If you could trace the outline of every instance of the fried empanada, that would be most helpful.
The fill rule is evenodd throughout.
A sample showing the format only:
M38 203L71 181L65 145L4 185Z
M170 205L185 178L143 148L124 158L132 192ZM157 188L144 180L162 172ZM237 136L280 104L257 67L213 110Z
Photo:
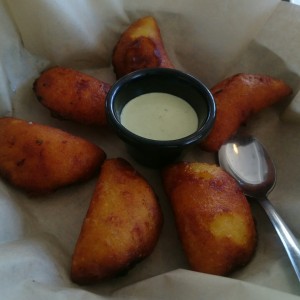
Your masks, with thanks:
M79 284L87 284L117 276L127 271L135 264L149 255L153 250L158 240L162 225L163 219L161 210L155 194L150 186L142 176L127 162L123 159L117 158L106 160L103 164L99 178L86 216L72 258L71 277L73 281Z
M93 77L73 69L61 67L53 67L43 72L34 82L33 89L40 103L49 109L54 117L77 122L82 124L89 125L105 126L107 124L105 108L105 99L110 87L110 85Z
M214 86L211 91L215 99L217 110L215 123L210 133L201 144L202 149L213 152L218 151L222 144L228 140L239 129L240 125L246 122L250 116L275 103L283 99L292 93L292 90L284 81L264 75L252 74L246 74L240 73L226 79Z
M256 230L252 214L247 200L236 182L231 176L216 165L203 163L180 162L169 166L164 169L162 173L163 182L166 193L171 203L174 212L176 224L181 241L188 260L192 269L196 271L217 275L227 275L238 268L243 266L249 262L255 250L256 244Z
M24 190L32 195L37 195L49 193L61 187L86 180L93 176L99 169L106 156L103 150L97 146L79 137L74 136L61 130L47 126L14 118L0 118L0 176L4 178L13 185Z
M139 19L130 25L126 31L122 34L113 51L112 62L117 79L133 71L146 68L161 67L170 68L174 67L168 56L164 46L159 27L155 19L149 16Z

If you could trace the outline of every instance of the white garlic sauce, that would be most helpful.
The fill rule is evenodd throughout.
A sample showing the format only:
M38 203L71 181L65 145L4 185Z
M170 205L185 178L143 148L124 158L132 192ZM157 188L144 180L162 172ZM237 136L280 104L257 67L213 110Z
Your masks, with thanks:
M152 93L143 94L129 101L124 107L121 113L121 121L122 125L135 134L145 138L162 141L180 139L193 133L197 130L198 124L198 118L196 112L188 102L179 97L166 93L154 92Z

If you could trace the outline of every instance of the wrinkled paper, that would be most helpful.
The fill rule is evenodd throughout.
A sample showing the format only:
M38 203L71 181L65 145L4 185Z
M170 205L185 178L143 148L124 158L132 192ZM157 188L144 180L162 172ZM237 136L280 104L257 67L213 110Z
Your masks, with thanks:
M136 266L125 276L91 286L78 286L70 281L69 273L72 253L96 183L96 178L82 184L62 189L48 196L32 198L0 180L0 294L2 299L163 299L299 299L299 284L281 243L265 214L256 202L251 202L259 236L257 251L252 261L244 268L227 278L198 273L190 271L178 239L171 210L162 188L158 171L146 168L136 163L128 154L123 143L111 132L53 119L48 110L40 105L32 91L32 83L46 67L60 65L78 69L112 84L116 79L111 66L112 50L120 35L133 21L146 15L151 15L157 18L168 54L176 67L195 76L210 87L226 76L238 72L249 72L269 74L284 79L293 87L294 95L282 104L269 108L252 118L244 129L258 137L265 145L275 162L278 172L277 185L269 196L272 202L296 236L300 237L299 204L300 186L300 164L298 158L300 147L299 125L292 121L298 118L299 110L293 107L299 103L300 45L300 10L298 6L276 0L230 1L206 0L166 1L102 0L25 0L0 0L0 116L12 116L53 126L90 140L104 149L109 158L120 156L128 160L150 183L159 197L165 220L163 230L157 246L151 256ZM216 162L215 157L194 147L184 159L194 161ZM294 112L291 118L288 111Z

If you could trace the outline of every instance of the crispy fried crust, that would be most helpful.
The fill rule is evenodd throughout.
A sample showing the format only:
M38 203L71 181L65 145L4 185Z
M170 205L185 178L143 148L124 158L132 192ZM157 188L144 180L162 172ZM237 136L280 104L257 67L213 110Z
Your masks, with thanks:
M139 261L150 255L156 244L161 230L163 218L161 210L156 197L152 189L143 177L135 171L131 165L122 159L111 159L105 161L102 167L100 176L79 236L72 259L71 276L72 280L79 284L87 284L116 276L126 271Z
M121 36L113 51L112 62L117 78L119 78L133 71L146 68L157 67L173 68L173 65L168 56L164 47L159 27L155 19L151 16L147 16L136 21L129 26L129 27Z
M16 187L20 188L33 195L37 195L49 193L61 187L86 180L93 176L100 167L105 158L105 152L95 145L81 138L72 135L58 129L14 118L0 118L0 175Z
M211 91L215 99L217 109L216 120L213 128L206 139L201 143L201 147L205 150L214 152L219 150L222 144L227 141L250 116L279 101L291 94L292 90L284 81L270 77L270 76L254 74L237 74L222 81L213 87Z
M59 118L69 120L88 125L92 125L103 126L107 124L105 109L105 98L110 88L109 84L98 80L88 75L72 69L60 67L53 67L43 72L34 82L33 89L39 101L52 112L52 115Z
M226 275L248 263L254 252L256 244L256 232L253 219L248 202L234 179L221 169L215 165L211 165L203 163L186 163L182 162L166 167L163 171L162 175L164 187L167 195L171 202L175 217L178 232L185 252L191 267L193 270L217 275Z

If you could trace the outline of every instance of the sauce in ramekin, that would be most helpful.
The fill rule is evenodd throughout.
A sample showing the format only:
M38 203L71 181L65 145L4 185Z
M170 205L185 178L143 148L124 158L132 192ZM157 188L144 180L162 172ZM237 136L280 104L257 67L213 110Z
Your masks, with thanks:
M195 132L198 126L198 118L196 112L189 103L181 98L167 93L153 92L151 93L143 94L129 101L124 107L121 113L121 124L130 131L135 134L145 138L162 141L179 139L187 136Z

